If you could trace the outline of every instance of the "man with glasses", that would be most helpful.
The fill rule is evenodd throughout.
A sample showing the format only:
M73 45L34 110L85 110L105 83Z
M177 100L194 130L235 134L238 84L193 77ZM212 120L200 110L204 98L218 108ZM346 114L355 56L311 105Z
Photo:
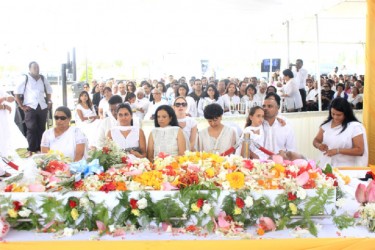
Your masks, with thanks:
M51 99L52 89L47 79L39 74L39 66L37 62L31 62L29 65L29 72L24 79L24 81L18 84L14 92L15 94L15 98L20 108L25 114L25 119L24 119L27 129L26 135L28 143L28 155L30 156L34 153L40 151L40 145L42 136L45 130L48 110L52 108L52 103ZM23 99L20 98L22 94Z
M148 108L148 110L145 116L144 115L144 119L149 120L151 119L152 121L154 118L155 112L158 107L162 105L168 105L168 102L165 100L163 100L161 94L162 94L160 90L156 88L155 87L152 91L153 100L150 104Z
M194 89L192 93L189 94L189 96L193 98L196 103L196 104L198 108L198 103L200 99L201 98L203 93L202 88L202 83L200 79L195 79L193 89Z

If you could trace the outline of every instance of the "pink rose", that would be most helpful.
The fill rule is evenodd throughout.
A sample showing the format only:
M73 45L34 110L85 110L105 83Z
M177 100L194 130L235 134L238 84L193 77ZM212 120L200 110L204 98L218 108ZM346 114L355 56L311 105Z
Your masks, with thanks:
M355 194L356 200L360 203L365 203L367 201L366 196L366 186L363 184L359 184L357 187Z

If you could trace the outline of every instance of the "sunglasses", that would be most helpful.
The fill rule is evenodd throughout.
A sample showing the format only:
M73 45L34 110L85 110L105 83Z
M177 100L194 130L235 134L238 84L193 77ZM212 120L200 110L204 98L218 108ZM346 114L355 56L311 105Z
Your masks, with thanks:
M179 106L186 107L187 107L187 103L185 102L183 103L175 103L174 106L177 107L181 107Z
M56 120L60 120L64 121L68 118L65 116L54 116L55 121Z

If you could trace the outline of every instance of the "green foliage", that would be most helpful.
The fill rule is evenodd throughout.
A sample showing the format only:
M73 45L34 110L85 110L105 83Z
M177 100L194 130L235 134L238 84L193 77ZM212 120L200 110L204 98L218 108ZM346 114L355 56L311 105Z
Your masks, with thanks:
M352 216L345 214L341 214L343 215L335 216L333 217L333 221L335 224L340 230L345 229L349 227L354 226L355 220Z
M87 66L87 72L86 69L86 65L83 66L85 67L80 78L81 83L82 82L87 82L85 81L91 82L93 79L93 67L90 65Z
M48 223L52 221L59 221L63 220L64 216L64 209L62 200L60 200L54 197L43 197L42 201L42 205L40 207L42 211L42 213L47 216L45 216L45 223Z
M157 224L164 222L172 224L174 226L180 226L184 224L183 220L182 222L182 217L184 213L183 209L180 206L175 200L170 197L168 197L161 200L160 200L154 204L153 210L156 218L155 219Z
M327 164L325 168L322 172L325 174L332 174L333 172L332 168L330 164Z

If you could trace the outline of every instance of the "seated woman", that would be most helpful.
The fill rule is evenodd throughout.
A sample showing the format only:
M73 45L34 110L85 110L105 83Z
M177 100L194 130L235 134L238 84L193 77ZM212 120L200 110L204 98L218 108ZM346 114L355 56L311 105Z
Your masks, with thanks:
M197 105L195 101L191 96L187 96L188 92L189 94L189 89L187 85L186 84L182 84L178 86L175 96L177 97L181 96L185 98L187 103L186 114L191 117L197 117Z
M186 99L182 96L178 96L174 101L173 108L176 114L178 121L179 126L182 128L186 136L187 142L187 149L191 151L195 151L195 147L197 136L197 123L195 119L196 118L189 117L186 115L187 111L188 104Z
M257 94L257 90L254 86L253 84L249 84L246 88L246 95L241 98L241 102L245 105L246 113L253 107L256 106L260 106L262 105L262 101Z
M222 154L223 153L235 145L237 140L236 133L231 127L226 126L221 123L223 112L224 114L223 108L218 104L214 103L206 106L204 110L204 118L209 122L209 127L199 132L198 141L198 150L201 151L216 153Z
M364 127L356 118L353 112L351 105L343 98L338 97L332 101L329 112L329 116L322 124L313 142L314 147L315 147L321 151L320 165L323 169L329 163L332 167L345 166L368 166L368 150L366 134Z
M208 85L206 91L204 92L199 100L198 105L198 116L203 118L204 114L204 110L206 106L210 104L215 103L219 104L226 112L229 111L230 106L229 101L224 100L220 95L215 85Z
M226 94L222 96L223 99L225 104L230 106L229 107L230 111L232 111L232 114L237 113L239 112L235 112L238 110L238 106L240 103L240 98L238 95L238 91L235 83L233 82L231 82L227 85L226 90Z
M42 137L41 144L41 153L48 153L49 150L55 150L63 153L67 157L74 161L78 161L85 158L85 154L87 142L87 139L83 132L78 128L74 126L70 126L71 115L71 111L66 106L61 106L56 109L54 116L56 126L44 132Z
M89 146L91 146L95 145L96 141L96 135L99 124L99 116L97 116L95 109L89 96L88 92L84 91L83 90L80 94L78 99L78 103L76 107L76 118L75 116L76 125L80 128L81 128L87 137L89 141Z
M114 141L119 147L125 151L130 153L139 158L143 158L146 157L146 141L145 136L143 130L138 127L133 127L133 115L131 107L127 103L122 103L117 106L116 114L117 112L117 121L119 125L112 128L108 131L107 136L109 139Z
M184 134L182 130L178 125L177 118L175 113L173 109L168 105L161 105L156 109L155 113L155 117L154 121L155 127L151 132L148 139L147 158L152 162L157 155L162 152L174 156L179 155L183 155L186 149L186 143Z

